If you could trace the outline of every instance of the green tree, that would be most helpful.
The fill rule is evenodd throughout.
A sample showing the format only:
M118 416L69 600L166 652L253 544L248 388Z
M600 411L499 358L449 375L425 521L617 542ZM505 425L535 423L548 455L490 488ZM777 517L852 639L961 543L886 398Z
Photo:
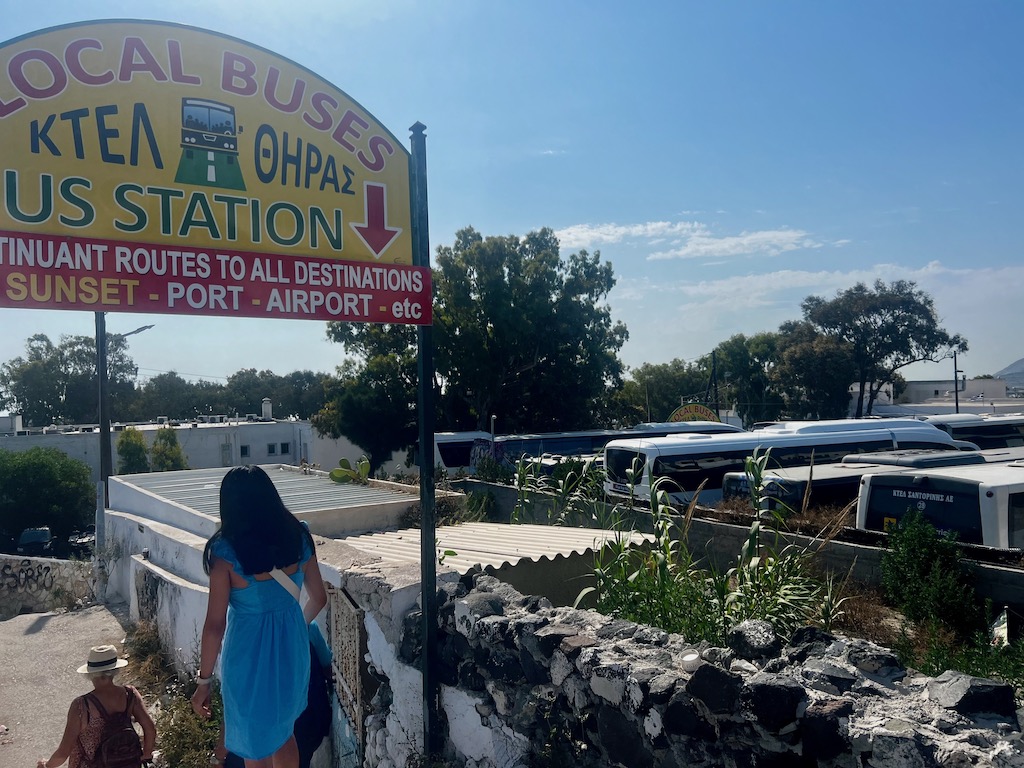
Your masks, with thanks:
M621 426L628 427L640 422L649 421L658 422L665 421L678 406L693 401L711 402L710 391L711 373L706 360L690 363L677 358L668 363L652 364L646 363L631 371L617 396L630 404L631 408L623 413L629 417L618 420Z
M623 366L617 355L629 335L624 325L612 322L607 296L616 283L611 263L582 251L562 259L554 232L546 228L521 237L483 237L470 227L457 233L454 246L438 248L435 281L435 334L437 367L450 414L467 413L476 429L488 429L490 416L497 413L505 431L582 429L600 426L607 422L608 393L621 385Z
M147 446L142 432L129 426L120 433L117 443L117 451L119 459L118 474L129 474L149 472L150 469Z
M183 420L197 416L197 406L194 386L174 371L159 374L149 379L142 388L134 410L135 421L151 421L160 416Z
M838 338L849 345L857 374L858 396L855 416L870 415L874 401L882 387L892 382L897 371L906 366L923 361L936 362L968 350L967 341L959 335L951 335L939 325L932 297L917 288L914 282L900 280L887 284L878 279L871 289L861 282L828 300L817 296L807 297L802 304L804 319L824 334Z
M491 415L497 415L503 432L582 429L611 422L610 394L621 387L623 367L617 355L628 335L623 324L613 322L605 299L615 283L611 265L584 251L561 258L556 236L547 228L521 237L483 237L472 228L458 231L454 245L439 247L433 278L435 299L433 334L436 374L437 430L488 429ZM406 326L330 323L327 334L360 362L343 370L341 381L329 384L327 403L314 422L320 432L343 435L370 451L373 462L381 459L379 453L404 448L416 430L415 330ZM376 421L379 431L392 430L374 452L359 421ZM349 392L357 387L371 390L363 393Z
M407 351L404 355L378 355L363 363L347 360L339 370L339 377L327 383L327 403L310 421L319 433L336 439L344 436L367 451L372 474L386 461L393 451L415 444L418 430L415 415L414 385L416 370L416 358Z
M26 451L9 451L0 449L0 528L14 536L27 527L49 526L54 536L62 540L94 519L96 492L90 476L90 469L85 463L71 458L57 449L34 447Z
M719 380L725 383L722 389L733 404L737 412L748 427L757 421L777 420L784 410L784 399L776 384L774 371L778 358L778 334L766 332L749 337L739 333L719 345L715 349Z
M174 427L162 427L156 431L153 444L150 450L150 462L152 471L168 471L188 469L187 459L180 445Z
M63 336L56 345L45 334L37 334L26 340L26 355L12 359L0 366L0 406L22 413L26 426L42 427L55 423L95 423L98 419L98 386L95 339L87 336ZM112 419L127 419L135 395L135 379L137 368L128 354L126 338L111 334L108 338L108 386Z
M790 321L780 326L777 345L778 361L772 375L776 385L784 400L786 413L796 418L819 419L845 418L849 411L849 388L857 373L850 344L839 337L822 334L807 321Z

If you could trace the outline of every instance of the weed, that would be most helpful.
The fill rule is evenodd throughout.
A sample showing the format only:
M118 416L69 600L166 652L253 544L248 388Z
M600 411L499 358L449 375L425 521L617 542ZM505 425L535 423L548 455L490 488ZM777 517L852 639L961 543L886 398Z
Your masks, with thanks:
M953 534L940 534L916 509L901 519L898 525L889 530L889 549L884 553L881 564L883 588L889 600L914 624L939 623L961 637L968 637L983 626L978 600L961 559L961 553Z

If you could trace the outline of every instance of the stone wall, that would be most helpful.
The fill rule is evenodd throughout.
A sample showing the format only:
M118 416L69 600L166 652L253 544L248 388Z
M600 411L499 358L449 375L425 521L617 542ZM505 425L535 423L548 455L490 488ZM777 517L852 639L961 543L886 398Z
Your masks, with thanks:
M446 764L479 768L539 765L606 766L760 766L823 768L940 766L1022 766L1024 755L1013 692L1009 686L951 672L931 679L901 667L892 652L871 643L805 628L784 648L766 622L746 622L730 634L727 648L691 645L679 636L584 610L554 607L544 598L525 597L492 577L480 574L440 585L446 597L439 612L442 697ZM399 625L394 610L373 611L366 597L387 587L388 575L380 572L377 587L350 590L367 611L370 670L380 682L366 721L364 766L399 768L418 753L422 732L419 613L413 605ZM399 594L411 592L411 583L396 584Z
M29 558L11 555L0 557L0 620L5 620L22 613L36 613L71 607L92 600L94 595L93 572L92 562L62 560L47 558Z

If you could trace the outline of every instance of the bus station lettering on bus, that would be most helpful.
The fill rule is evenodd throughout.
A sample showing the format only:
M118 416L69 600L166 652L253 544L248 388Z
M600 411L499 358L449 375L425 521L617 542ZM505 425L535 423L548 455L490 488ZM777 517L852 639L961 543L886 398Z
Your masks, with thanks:
M0 305L7 306L198 314L234 314L424 324L430 323L430 269L411 266L407 155L394 138L312 75L286 61L227 38L214 63L201 30L181 30L180 37L154 41L163 25L140 25L145 34L110 35L102 24L65 42L18 49L0 70L0 136L11 149L0 187ZM104 99L103 87L136 86L132 100L116 89ZM245 134L239 112L258 117L255 129ZM167 103L181 101L172 134ZM178 89L163 97L162 86Z

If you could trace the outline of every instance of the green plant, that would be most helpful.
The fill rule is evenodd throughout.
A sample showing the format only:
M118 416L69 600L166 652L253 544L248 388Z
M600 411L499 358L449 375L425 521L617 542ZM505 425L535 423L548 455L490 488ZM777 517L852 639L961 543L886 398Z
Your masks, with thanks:
M118 468L118 474L146 473L150 471L150 464L145 439L141 431L131 426L127 426L120 434L117 441L117 451L119 459Z
M812 575L811 564L815 551L793 545L780 546L780 533L774 530L774 543L763 543L762 515L779 524L785 516L783 508L766 509L763 476L771 456L767 452L747 458L751 487L751 502L756 514L733 567L723 571L713 568L701 569L685 544L690 523L702 488L698 489L681 515L672 507L663 481L653 485L644 530L653 531L648 547L631 546L629 534L636 525L615 525L616 537L595 557L594 584L581 591L576 604L585 599L595 600L600 611L677 632L693 642L702 640L721 645L731 627L749 618L769 621L780 635L787 637L799 626L814 619L830 624L842 615L834 582L827 582L824 589ZM614 512L619 523L643 510L616 507ZM641 474L639 466L626 472L630 481Z
M364 485L368 483L368 479L371 465L369 459L364 455L358 460L354 466L344 457L339 460L339 466L330 471L329 476L332 481L339 483L351 483Z
M476 457L474 468L476 478L484 482L489 482L507 485L512 483L515 473L508 465L488 453L482 453Z
M512 515L512 523L526 522L553 525L568 525L576 527L593 527L603 522L603 474L595 465L594 459L572 459L557 463L551 474L544 473L541 462L525 456L516 464L514 480L517 491L517 502Z
M497 502L493 493L489 491L483 492L469 492L466 501L466 511L468 516L479 521L491 520L495 513L497 506Z
M818 624L827 632L831 632L834 625L843 619L846 613L842 606L850 600L852 596L843 594L852 572L852 566L843 582L837 583L834 573L830 572L826 574L822 587L821 599L816 618Z
M150 449L150 463L153 471L171 471L188 469L187 459L179 442L174 427L160 427L156 432L153 444Z
M882 585L888 599L915 625L937 623L948 628L961 637L968 637L983 626L981 607L962 560L960 549L953 534L940 533L916 510L911 510L889 532L888 547L881 561Z

